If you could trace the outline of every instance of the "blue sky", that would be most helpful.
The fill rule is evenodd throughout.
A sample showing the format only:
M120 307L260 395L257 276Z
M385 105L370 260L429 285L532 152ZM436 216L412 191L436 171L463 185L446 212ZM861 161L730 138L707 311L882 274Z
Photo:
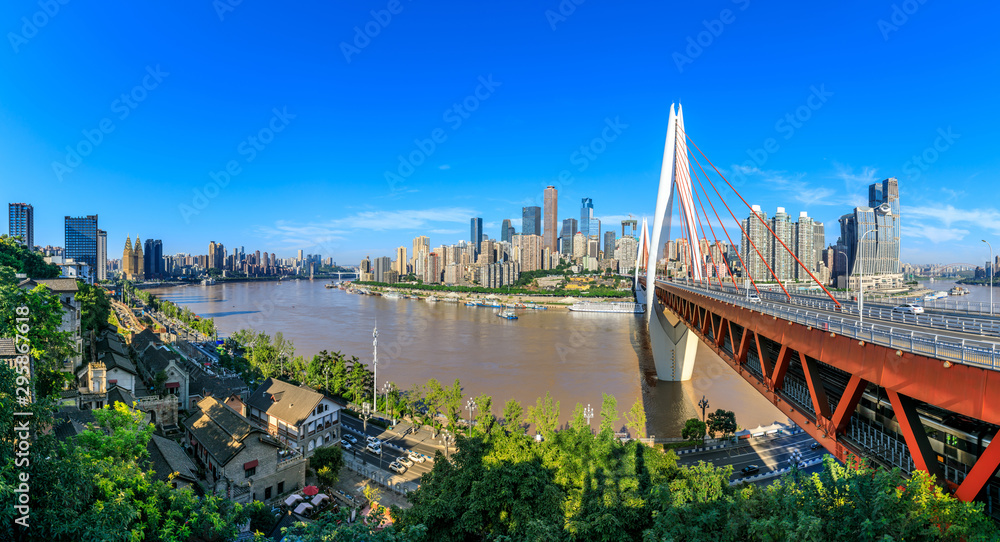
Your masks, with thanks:
M62 216L98 213L114 257L128 235L164 239L164 252L205 253L210 240L291 256L298 248L353 264L365 255L384 255L426 233L434 246L468 238L470 217L483 216L487 234L497 238L502 218L519 219L521 206L539 204L548 184L558 185L560 218L579 215L580 197L593 197L596 214L610 227L626 215L652 215L670 103L683 102L687 132L751 201L770 213L779 205L826 222L829 242L837 240L836 218L867 197L866 183L893 175L900 180L905 260L917 263L984 262L982 238L1000 240L997 74L1000 61L992 27L1000 9L995 3L953 4L931 0L810 4L748 0L677 3L592 0L429 2L419 0L291 3L213 0L161 3L10 0L0 10L4 40L0 51L0 191L6 201L28 201L36 208L36 244L62 245ZM583 161L579 149L604 135L614 137L593 147L602 151ZM741 218L747 212L733 195L727 200Z

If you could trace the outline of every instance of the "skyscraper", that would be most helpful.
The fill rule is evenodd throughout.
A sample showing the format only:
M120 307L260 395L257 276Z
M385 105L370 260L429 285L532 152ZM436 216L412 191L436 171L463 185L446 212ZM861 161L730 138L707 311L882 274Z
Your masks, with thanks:
M578 220L574 218L567 218L562 221L562 227L560 236L561 240L561 254L572 256L573 254L573 237L578 231Z
M752 209L758 216L753 213L742 221L743 230L747 233L741 238L741 254L746 266L745 275L755 281L770 282L774 281L767 267L767 263L759 256L769 257L772 249L771 235L761 220L767 221L767 214L761 210L760 205L753 205Z
M614 257L616 234L612 229L604 233L604 246L603 250L605 259L610 259Z
M637 220L633 219L630 219L621 221L622 229L622 237L630 236L635 238L637 229Z
M9 203L9 235L12 237L22 236L22 241L30 251L34 246L34 237L33 205L24 203Z
M89 215L84 217L75 217L65 216L64 224L65 238L65 247L64 254L66 258L70 258L78 262L85 263L90 266L92 277L97 267L98 215Z
M471 219L470 237L470 241L474 246L476 255L480 254L483 230L483 219L478 217Z
M794 277L793 259L785 247L793 248L793 227L789 216L784 207L778 207L776 213L772 219L770 226L775 235L781 242L775 240L771 244L770 266L779 280L787 280Z
M94 271L95 280L100 281L106 280L107 276L107 232L103 230L98 229L97 258L97 267Z
M591 235L590 230L591 219L593 218L593 203L591 198L582 198L582 204L578 231L585 236Z
M814 247L816 227L813 221L804 210L800 213L798 222L794 226L794 246L789 245L794 251L799 260L811 271L815 270L816 262L811 260L816 254ZM806 281L812 280L809 273L801 266L793 262L794 268L794 276L797 280Z
M544 246L548 248L553 252L558 250L558 228L557 209L558 205L557 201L558 191L554 186L548 186L544 191Z
M144 243L144 273L146 279L158 279L163 278L164 272L163 265L162 240L147 239Z
M537 206L522 207L522 235L536 235L541 236L541 208ZM522 265L522 269L524 269L523 264Z
M408 272L407 253L407 249L405 246L401 246L396 249L396 258L394 264L394 269L398 274L401 277L405 276Z
M208 267L220 270L224 268L225 254L225 250L223 244L211 241L209 245L208 263Z
M869 186L869 207L856 207L853 212L842 216L840 220L842 234L838 245L845 247L849 262L848 274L852 275L862 273L867 276L882 275L895 275L900 273L899 255L900 251L900 213L897 178L889 178Z
M501 227L500 240L503 242L512 242L512 237L514 233L514 229L509 218L502 221Z

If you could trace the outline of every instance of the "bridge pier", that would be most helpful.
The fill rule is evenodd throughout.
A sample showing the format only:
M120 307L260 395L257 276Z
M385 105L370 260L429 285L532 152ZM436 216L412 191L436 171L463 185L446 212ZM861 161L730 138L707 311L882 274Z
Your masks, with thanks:
M699 340L696 334L692 333L681 319L674 317L672 313L664 310L660 303L653 298L648 307L648 329L653 357L658 379L665 381L686 381L691 379Z

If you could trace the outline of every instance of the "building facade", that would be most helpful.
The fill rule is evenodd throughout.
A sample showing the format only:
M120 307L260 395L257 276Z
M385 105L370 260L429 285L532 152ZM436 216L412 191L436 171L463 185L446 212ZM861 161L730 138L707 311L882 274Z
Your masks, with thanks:
M541 236L541 208L537 206L522 207L522 235L530 235Z
M840 217L841 237L837 244L844 248L848 257L848 274L881 275L900 275L900 211L898 191L898 182L894 177L869 185L869 207L855 207L852 213Z
M478 255L480 251L481 244L483 233L483 222L482 218L477 217L471 219L470 232L470 241L475 249L475 254Z
M558 212L558 201L557 203L558 192L556 188L550 185L544 191L544 245L553 252L558 250L559 225L557 216Z
M145 266L143 251L142 246L138 237L133 247L129 236L127 236L122 258L122 276L126 279L132 281L141 281L145 280L144 270Z
M594 210L592 198L582 198L582 201L580 214L579 227L578 231L582 233L585 237L591 235L590 228L591 220L595 217L593 216Z
M25 203L9 203L9 235L12 237L21 237L21 241L29 250L33 250L34 244L34 228L33 205Z
M65 242L64 257L89 265L92 270L97 268L98 219L98 215L88 215L83 217L75 217L65 216L64 224Z

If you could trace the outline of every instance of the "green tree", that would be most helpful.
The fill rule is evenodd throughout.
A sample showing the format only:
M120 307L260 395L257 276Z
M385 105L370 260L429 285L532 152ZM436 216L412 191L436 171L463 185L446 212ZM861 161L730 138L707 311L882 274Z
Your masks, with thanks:
M707 424L696 418L691 418L685 421L685 425L682 431L682 438L692 441L701 440L706 436Z
M347 391L349 399L354 402L359 404L371 397L371 390L373 379L373 375L366 365L362 363L356 357L352 357L350 370L347 376Z
M612 395L602 393L602 404L600 414L601 421L599 431L614 433L616 430L617 421L621 418L617 408L617 399Z
M548 439L553 436L559 425L559 421L560 405L559 401L554 401L549 392L546 392L544 399L539 398L534 407L529 407L526 418L529 423L534 425L537 433Z
M0 235L0 266L10 267L17 273L22 273L31 278L43 279L60 277L61 271L58 265L46 263L41 254L33 252L31 247L25 247L18 238L11 237L7 235Z
M64 363L78 352L78 347L71 339L71 332L61 331L63 310L60 298L46 286L40 285L30 290L19 288L11 267L0 267L0 337L16 337L20 335L27 338L27 343L23 341L19 344L28 344L34 365L35 391L40 396L49 396L63 390L66 384L72 381L72 374L63 370ZM17 320L26 317L27 322ZM25 325L28 332L23 333Z
M83 281L77 280L78 291L75 295L75 299L81 303L81 329L85 334L92 331L96 333L108 322L111 312L111 305L104 289L99 286L91 285Z
M337 446L324 446L316 449L309 461L311 468L316 470L320 483L330 489L338 480L340 471L344 464L343 449Z
M638 398L629 411L625 413L626 425L635 436L637 438L646 438L647 434L646 429L646 415L641 398Z
M515 433L524 433L524 408L517 400L509 399L505 404L502 415L503 417L503 424L507 431Z
M735 434L738 428L734 412L718 409L707 416L707 427L709 435L714 438L717 433L723 438L728 438Z

